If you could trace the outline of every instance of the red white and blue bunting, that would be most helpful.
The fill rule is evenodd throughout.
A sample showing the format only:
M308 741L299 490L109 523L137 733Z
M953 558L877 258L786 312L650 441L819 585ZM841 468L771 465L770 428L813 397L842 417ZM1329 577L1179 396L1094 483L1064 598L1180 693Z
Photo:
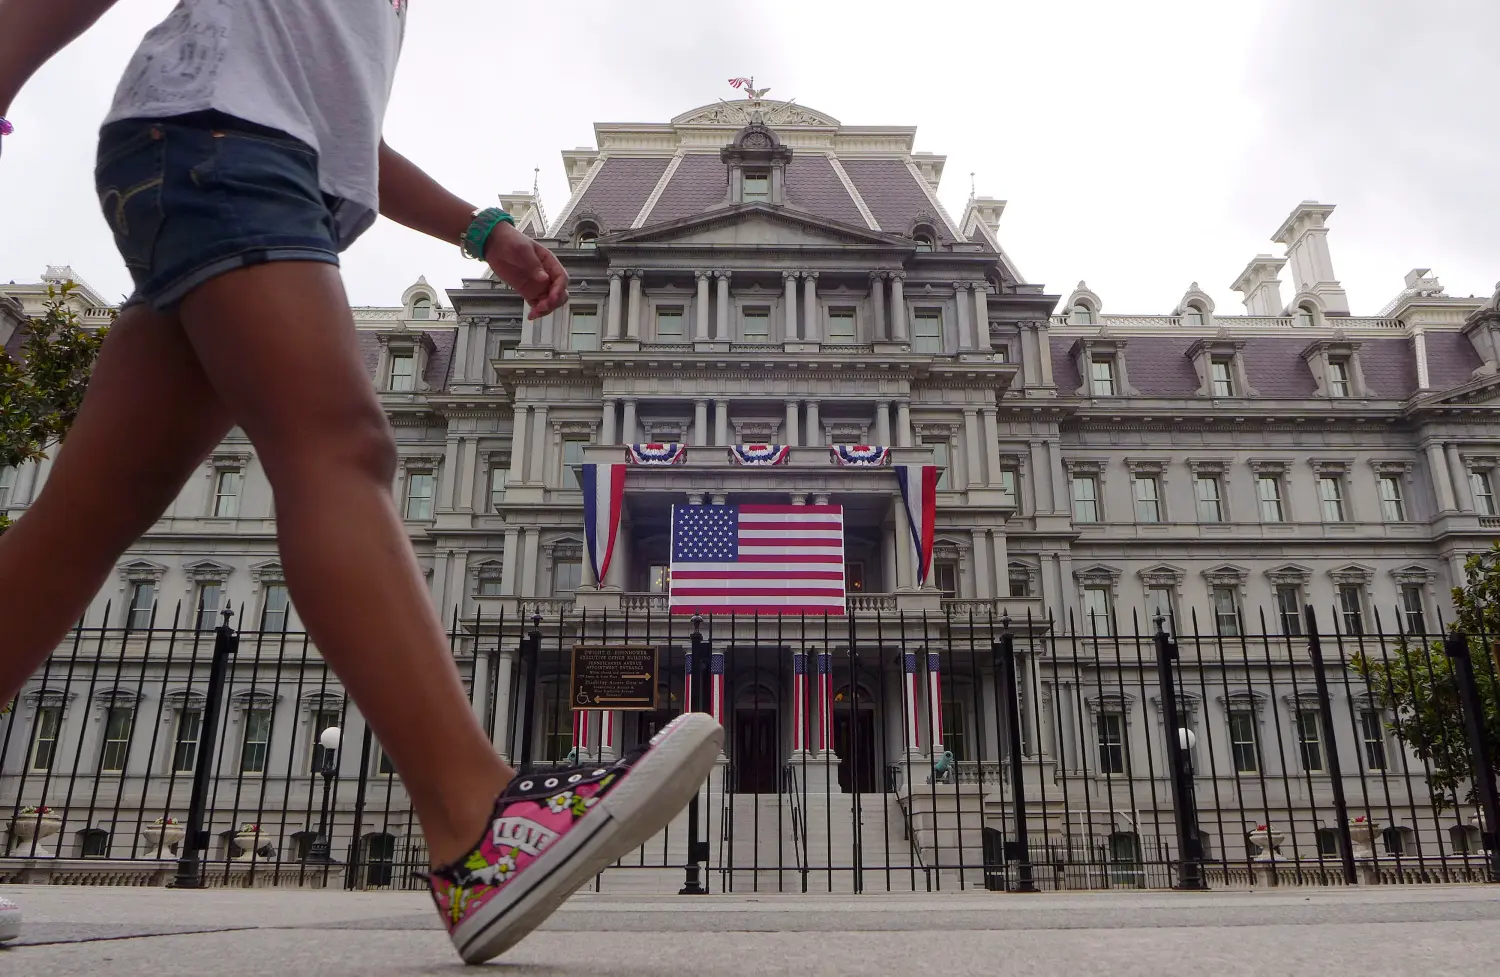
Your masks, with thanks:
M832 457L836 464L842 467L853 467L866 468L887 466L891 464L891 448L883 446L837 444L830 447Z
M939 469L936 465L898 465L893 467L901 490L917 560L917 581L919 586L925 584L932 560L935 525L935 495Z
M585 464L581 466L586 543L596 582L603 583L613 556L613 550L620 523L627 466L622 464Z
M749 466L773 466L785 464L790 456L790 446L775 444L746 444L731 446L729 450L731 460L738 465Z
M645 466L663 466L685 463L686 445L681 443L645 443L626 445L627 459L631 464Z

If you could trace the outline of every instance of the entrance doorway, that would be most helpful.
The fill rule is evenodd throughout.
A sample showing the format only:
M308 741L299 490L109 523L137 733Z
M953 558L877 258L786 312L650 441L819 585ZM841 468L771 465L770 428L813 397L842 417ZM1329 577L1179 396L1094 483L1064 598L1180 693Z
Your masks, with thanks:
M846 685L836 692L834 698L834 748L839 758L838 781L843 792L871 793L876 790L877 759L876 754L876 715L873 699L865 689Z
M777 712L773 709L758 709L737 708L734 717L735 732L733 762L735 773L735 790L741 793L775 793L778 789L778 733Z

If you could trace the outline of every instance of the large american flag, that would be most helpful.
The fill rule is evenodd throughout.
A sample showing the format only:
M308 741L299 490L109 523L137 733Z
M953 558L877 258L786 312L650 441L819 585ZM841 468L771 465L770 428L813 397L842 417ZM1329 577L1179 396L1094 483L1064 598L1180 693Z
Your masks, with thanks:
M673 614L789 614L802 613L836 615L845 614L845 578L842 507L838 505L677 505L673 507L669 607Z

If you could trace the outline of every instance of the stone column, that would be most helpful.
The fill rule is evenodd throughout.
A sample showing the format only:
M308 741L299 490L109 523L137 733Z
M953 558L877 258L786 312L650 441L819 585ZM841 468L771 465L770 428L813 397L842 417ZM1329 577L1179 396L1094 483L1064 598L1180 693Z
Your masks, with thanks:
M806 425L807 429L805 444L811 447L826 446L826 438L823 436L819 414L820 405L818 400L808 400L806 404Z
M993 544L993 560L995 576L995 592L997 597L1008 597L1010 593L1009 582L1008 539L1003 529L993 529L988 531Z
M1455 511L1457 507L1452 481L1450 477L1443 448L1439 443L1428 443L1426 450L1429 470L1434 485L1439 511Z
M911 419L910 402L902 400L898 402L898 417L896 429L896 441L898 447L912 447L913 439L913 431Z
M821 338L819 308L817 294L817 281L819 276L817 272L809 272L804 274L804 306L803 325L804 337L807 341L818 342Z
M998 488L1000 481L1000 465L999 456L997 407L984 407L982 411L983 423L982 435L984 443L984 451L989 484Z
M926 656L926 662L928 677L928 708L930 751L934 756L941 754L943 747L942 702L940 664L940 654L930 650Z
M1470 486L1467 469L1460 455L1456 443L1447 443L1445 448L1450 476L1454 489L1459 511L1471 513L1476 512L1476 503Z
M626 586L626 575L630 556L625 552L627 543L627 523L623 513L617 528L610 564L606 571L604 585L608 588L622 593Z
M625 398L624 403L624 413L622 431L623 443L627 444L636 443L637 432L636 402L634 398Z
M640 335L641 301L642 295L642 272L634 271L631 275L629 286L629 297L626 316L627 320L626 338L639 341Z
M897 585L897 567L896 540L894 531L888 531L883 534L881 551L882 561L882 587L885 592L893 592Z
M522 543L523 555L520 570L520 596L528 598L536 598L540 576L539 553L539 542L540 530L536 528L524 528Z
M988 303L988 283L981 282L972 284L974 307L974 324L976 339L975 348L982 351L988 351L992 349L992 345L990 337Z
M963 409L966 450L966 487L972 488L988 484L987 477L984 472L980 444L978 409L973 407L967 407Z
M1053 366L1050 346L1049 329L1047 321L1041 320L1036 322L1036 332L1041 382L1043 386L1054 386Z
M725 342L729 341L731 333L730 316L731 307L730 290L731 273L727 271L716 272L717 286L717 328L715 337L718 341Z
M720 399L715 401L715 414L714 445L729 446L728 404L726 400Z
M883 273L875 272L869 275L870 289L873 306L873 326L872 335L877 342L888 338L889 334L887 330L885 310L885 277Z
M446 440L442 469L439 474L439 483L437 496L434 502L435 509L453 509L457 507L457 496L458 482L462 475L460 463L460 454L462 450L464 438L456 437Z
M824 651L816 654L816 687L818 728L816 745L819 758L836 759L834 752L834 735L832 655Z
M546 461L551 440L551 433L548 422L549 406L541 403L533 408L534 425L529 453L533 456L529 472L530 482L544 485L548 471Z
M975 528L972 532L974 579L975 597L982 598L997 596L997 591L991 587L991 576L992 566L987 541L988 530Z
M463 439L461 450L461 471L457 481L458 486L455 496L455 504L458 509L469 512L474 512L474 496L478 473L478 458L479 440L476 436Z
M508 596L515 596L517 592L516 584L519 576L520 566L523 559L520 528L508 528L505 533L505 537L501 578L501 591Z
M709 282L711 273L707 271L700 271L696 273L697 289L696 324L695 341L709 341L709 313L710 291Z
M789 400L785 402L786 415L785 426L783 432L782 442L787 445L795 447L799 444L797 431L798 423L798 403L794 400Z
M1043 442L1039 440L1029 441L1031 477L1034 481L1035 489L1035 500L1034 511L1040 513L1053 513L1055 509L1050 465L1046 453Z
M510 763L509 744L509 733L512 727L511 705L511 687L515 664L516 651L512 648L502 648L496 656L496 665L494 675L495 702L493 737L492 744L505 762Z
M875 420L876 424L874 443L880 446L891 446L890 402L882 401L877 404Z
M915 571L916 555L904 504L898 491L893 500L894 517L893 533L896 557L897 583L897 590L912 590L916 588L916 580Z
M621 327L622 323L621 308L621 271L610 271L609 276L609 282L606 338L615 339L621 338Z
M890 315L892 342L909 342L909 316L904 297L904 272L894 272L892 276L892 289Z
M516 405L513 409L513 416L511 446L511 465L508 477L508 484L522 484L525 480L527 468L527 437L529 425L528 413L530 408L525 405Z
M1051 476L1054 490L1054 512L1071 512L1071 499L1069 489L1069 479L1062 463L1060 442L1050 440L1045 443L1048 450Z
M808 681L808 655L801 653L793 653L793 671L794 677L793 690L792 748L794 758L799 758L808 754L808 731L807 727L808 709L807 687Z
M794 340L798 338L797 325L797 272L784 271L783 276L785 292L784 303L784 331L783 340Z
M972 304L967 283L953 282L957 315L957 325L959 350L972 350L974 346L971 332Z
M694 404L694 420L693 443L700 446L709 444L708 435L708 402L703 399L697 399Z
M617 406L617 401L613 398L606 398L603 403L601 434L600 444L616 444Z

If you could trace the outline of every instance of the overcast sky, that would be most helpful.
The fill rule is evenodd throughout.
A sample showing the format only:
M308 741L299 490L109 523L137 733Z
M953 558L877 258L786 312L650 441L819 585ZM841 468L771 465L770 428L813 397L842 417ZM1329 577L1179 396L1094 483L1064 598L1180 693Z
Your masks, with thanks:
M850 124L918 126L917 149L948 156L941 198L957 219L975 177L979 194L1008 200L1000 238L1027 278L1065 296L1083 278L1115 313L1168 313L1195 279L1226 313L1244 311L1228 285L1256 252L1280 253L1268 238L1298 200L1338 204L1330 223L1333 263L1357 314L1372 315L1397 292L1408 269L1431 266L1452 294L1489 294L1500 275L1500 130L1495 126L1500 67L1500 5L1491 0L1173 0L912 2L653 0L513 4L503 0L411 0L407 44L385 130L389 142L476 204L531 185L536 166L548 213L559 214L568 197L559 151L592 144L595 121L659 121L733 93L724 80L740 74ZM11 111L18 128L0 160L0 280L35 280L47 264L67 264L111 299L130 287L91 192L94 134L137 39L172 7L174 0L123 0L98 25L37 75ZM446 288L476 269L449 246L382 221L345 256L347 283L355 304L393 304L419 273Z

